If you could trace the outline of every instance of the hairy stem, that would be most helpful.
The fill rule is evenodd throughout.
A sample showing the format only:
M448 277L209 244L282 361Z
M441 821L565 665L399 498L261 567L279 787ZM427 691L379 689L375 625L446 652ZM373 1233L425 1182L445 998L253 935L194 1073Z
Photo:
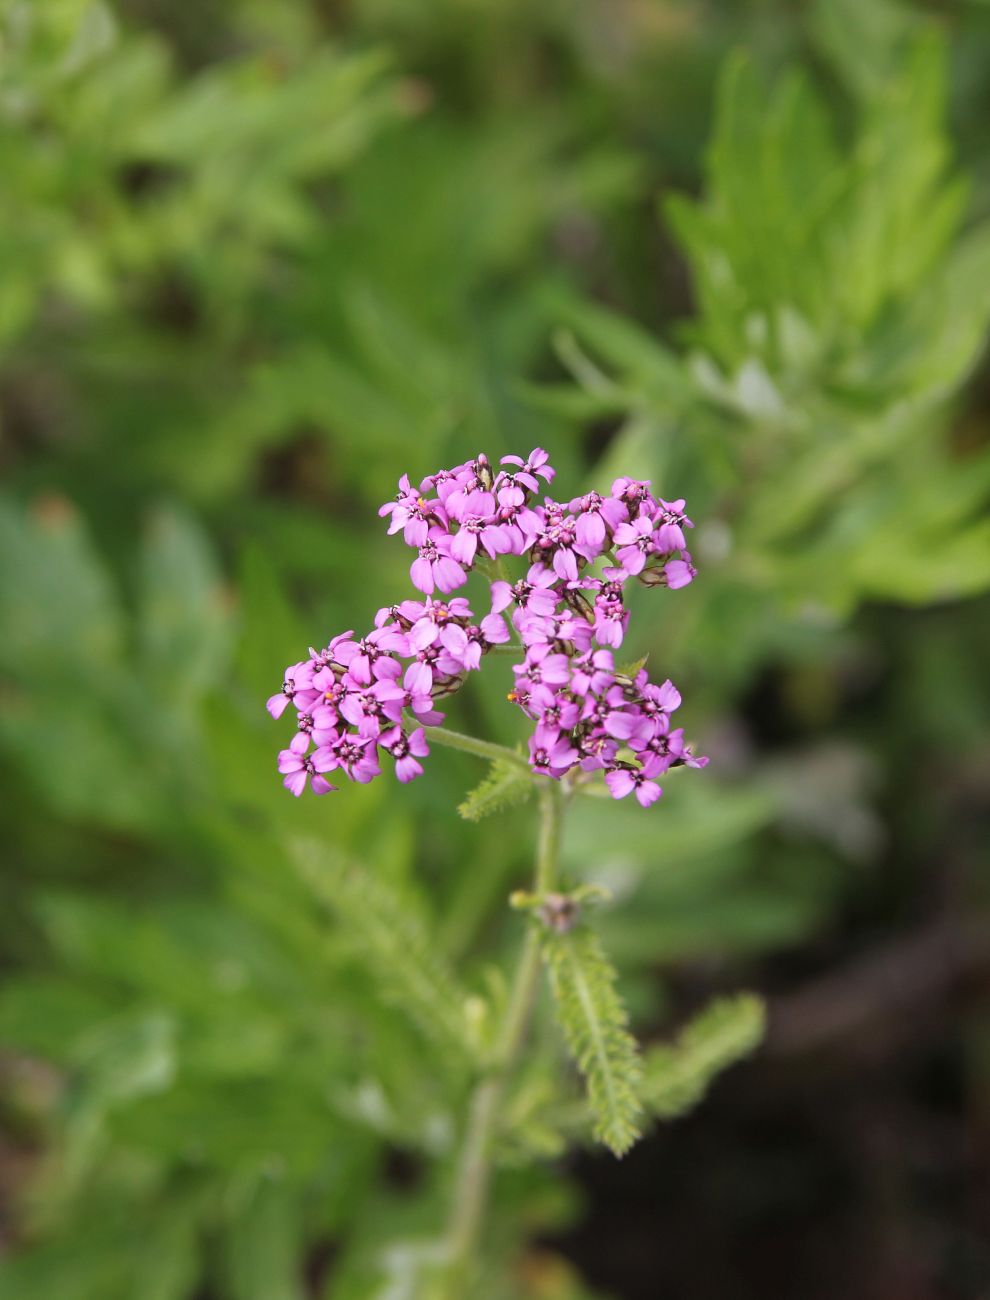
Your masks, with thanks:
M508 747L478 739L472 736L454 731L445 726L441 727L426 726L422 729L428 742L442 745L494 761L502 761L532 771L526 758ZM420 727L415 717L409 716L406 720L411 727Z
M472 1098L455 1181L452 1208L446 1235L447 1270L443 1300L464 1300L469 1293L466 1284L476 1252L487 1206L493 1170L493 1148L498 1128L500 1107L528 1029L538 989L540 968L540 940L535 924L530 924L524 941L499 1035L490 1072L478 1083ZM541 819L534 888L538 894L552 889L556 881L565 797L559 783L548 781L540 787Z

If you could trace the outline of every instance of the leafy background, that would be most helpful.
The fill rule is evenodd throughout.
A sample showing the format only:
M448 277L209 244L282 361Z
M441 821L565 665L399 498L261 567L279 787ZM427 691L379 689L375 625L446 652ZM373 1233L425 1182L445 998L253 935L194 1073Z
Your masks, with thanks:
M990 10L980 2L600 0L534 6L518 0L210 0L184 7L153 0L4 0L0 7L0 628L3 877L0 913L0 1297L78 1300L414 1300L434 1247L473 1058L504 998L497 967L520 937L505 897L527 878L535 820L525 808L474 825L453 812L482 773L442 752L413 787L378 784L295 804L273 774L281 734L262 709L283 665L407 587L406 556L376 519L400 472L545 445L574 492L629 472L690 500L701 575L691 589L638 603L634 647L685 691L685 723L713 766L670 785L653 814L590 800L573 816L564 850L571 878L611 889L596 924L645 1049L645 1095L660 1127L622 1163L590 1150L563 1156L575 1102L556 1085L549 1025L511 1099L479 1296L560 1299L669 1296L983 1300L990 1293L986 862L990 555L987 330L990 313ZM510 743L520 735L498 660L455 708L463 728ZM684 1120L711 1077L759 1038L759 1010L742 988L768 998L767 1039Z

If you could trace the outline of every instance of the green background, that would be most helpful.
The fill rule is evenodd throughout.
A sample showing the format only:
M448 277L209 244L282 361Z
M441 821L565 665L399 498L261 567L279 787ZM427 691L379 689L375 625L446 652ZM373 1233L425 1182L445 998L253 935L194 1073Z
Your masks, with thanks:
M990 310L990 8L972 3L422 0L1 1L0 12L0 836L0 1295L5 1300L418 1300L439 1229L469 1079L464 1036L486 1035L521 928L504 899L528 880L536 818L527 807L470 824L455 809L484 773L474 759L435 752L423 779L292 801L274 769L288 730L263 712L286 664L407 593L409 553L376 516L403 471L414 478L474 455L549 449L563 499L629 473L689 502L699 579L686 591L637 593L628 648L682 688L687 734L713 761L704 773L676 773L653 811L589 800L572 816L564 851L570 877L612 890L596 921L643 1042L661 1044L712 996L750 987L769 999L769 1037L686 1122L659 1128L629 1159L561 1151L569 1095L549 1022L513 1095L477 1296L496 1300L754 1296L979 1300L990 1283L985 1176L990 1163L986 982L990 464L985 346ZM509 663L495 659L451 708L452 725L512 745L525 731L505 700ZM301 839L325 846L318 881L295 867Z

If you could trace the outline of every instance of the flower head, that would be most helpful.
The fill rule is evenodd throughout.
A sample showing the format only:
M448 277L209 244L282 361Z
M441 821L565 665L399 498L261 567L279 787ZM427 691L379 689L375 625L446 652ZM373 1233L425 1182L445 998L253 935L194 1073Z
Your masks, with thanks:
M496 469L485 455L424 477L417 486L404 474L395 497L378 512L415 552L409 575L420 596L379 608L370 633L339 633L323 648L285 670L281 688L266 703L276 719L293 706L298 730L278 759L285 786L297 797L308 787L320 795L334 789L323 774L334 770L361 784L380 775L382 754L392 757L396 777L403 784L420 775L429 750L426 730L444 722L436 703L456 691L494 649L507 646L512 637L505 614L521 644L509 698L535 725L528 749L534 773L553 779L587 780L600 771L615 799L633 794L644 808L661 796L656 778L676 766L703 767L707 759L694 756L670 718L682 701L672 682L651 683L645 668L632 675L617 670L612 653L623 644L630 620L624 592L630 580L674 590L691 582L696 573L685 544L685 501L655 498L648 482L619 477L606 497L592 491L564 502L540 495L556 476L546 451L536 447L527 458L506 455ZM452 595L476 572L485 572L490 613L478 619L465 595Z

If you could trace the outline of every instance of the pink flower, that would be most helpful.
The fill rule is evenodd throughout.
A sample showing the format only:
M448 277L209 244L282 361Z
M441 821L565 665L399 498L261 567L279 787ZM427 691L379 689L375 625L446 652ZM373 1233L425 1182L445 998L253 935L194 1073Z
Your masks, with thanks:
M448 518L439 502L427 500L420 490L412 489L407 475L403 475L399 482L399 490L394 501L385 503L379 510L379 516L392 515L388 531L390 535L402 530L405 542L412 546L422 546L426 541L431 524L437 522L445 526Z
M627 767L618 767L606 773L605 781L614 798L620 799L635 791L636 798L642 807L647 807L659 799L662 793L661 787L649 780L644 771L631 769Z
M653 537L653 521L648 515L644 514L639 516L630 523L620 525L615 532L616 557L625 573L634 576L640 574L645 567L647 558L654 550Z
M625 477L619 477L613 482L611 491L612 497L624 503L627 507L631 515L637 513L641 507L646 507L650 510L655 509L657 504L650 491L651 485L649 481L640 481Z
M678 588L696 576L685 544L685 502L654 499L648 482L616 478L608 498L591 491L566 503L536 496L555 477L546 451L536 448L527 459L509 455L496 471L485 455L424 477L417 488L403 475L396 498L379 512L416 552L409 575L424 599L405 599L377 610L372 631L360 638L348 630L285 671L281 690L268 699L266 709L277 718L293 705L297 731L278 761L285 785L297 796L308 787L321 794L333 789L323 773L335 770L362 784L380 775L382 752L393 757L397 779L404 784L420 775L428 749L423 726L439 726L445 717L436 704L457 690L494 647L510 642L506 610L522 643L509 697L534 724L529 756L535 774L559 780L571 773L582 780L601 770L614 798L633 793L644 808L661 796L656 778L673 766L703 767L708 759L694 756L681 729L671 730L670 715L682 702L673 683L652 684L644 668L632 678L616 672L612 651L623 643L629 619L623 585L633 576L646 586ZM466 583L472 569L512 556L528 556L527 574L490 581L491 612L477 623L467 598L449 594ZM614 545L618 563L591 569Z
M685 500L681 499L673 502L659 501L655 517L656 528L655 543L658 553L669 554L676 551L684 551L686 544L683 528L693 528L693 524L684 513Z
M558 735L555 739L538 729L529 741L530 761L535 771L558 779L577 763L580 756L575 748L563 737Z
M468 580L465 570L451 555L450 550L452 543L450 537L434 529L419 548L418 558L411 564L410 575L414 585L422 592L430 595L435 589L447 593L464 584Z
M281 691L268 698L266 706L268 712L276 719L280 717L290 702L301 708L308 708L318 697L319 691L313 689L313 668L307 660L291 666L286 670Z
M319 795L332 791L337 788L328 783L322 774L336 767L338 762L329 750L318 749L311 755L306 754L311 738L303 732L298 732L286 750L281 751L278 757L278 769L284 776L283 785L299 798L310 782L313 793Z
M628 519L628 508L623 502L614 498L602 498L598 493L592 492L569 502L569 510L577 519L576 534L578 543L598 554L604 547L607 536Z
M504 581L494 581L491 587L492 613L500 613L514 602L521 609L537 615L552 615L559 601L558 580L555 574L540 564L533 564L524 578L511 585Z
M380 744L390 752L395 761L396 776L400 782L407 783L423 773L423 769L417 758L428 756L429 750L423 729L417 728L407 736L400 726L380 736Z
M501 463L519 466L519 470L512 476L515 481L522 484L530 491L537 491L539 486L537 478L542 478L549 484L553 479L556 472L549 464L549 454L544 450L536 447L525 462L516 455L509 455L502 458Z
M673 590L681 588L691 583L696 575L696 571L691 564L689 558L668 561L664 566L663 572L666 580L665 586Z

